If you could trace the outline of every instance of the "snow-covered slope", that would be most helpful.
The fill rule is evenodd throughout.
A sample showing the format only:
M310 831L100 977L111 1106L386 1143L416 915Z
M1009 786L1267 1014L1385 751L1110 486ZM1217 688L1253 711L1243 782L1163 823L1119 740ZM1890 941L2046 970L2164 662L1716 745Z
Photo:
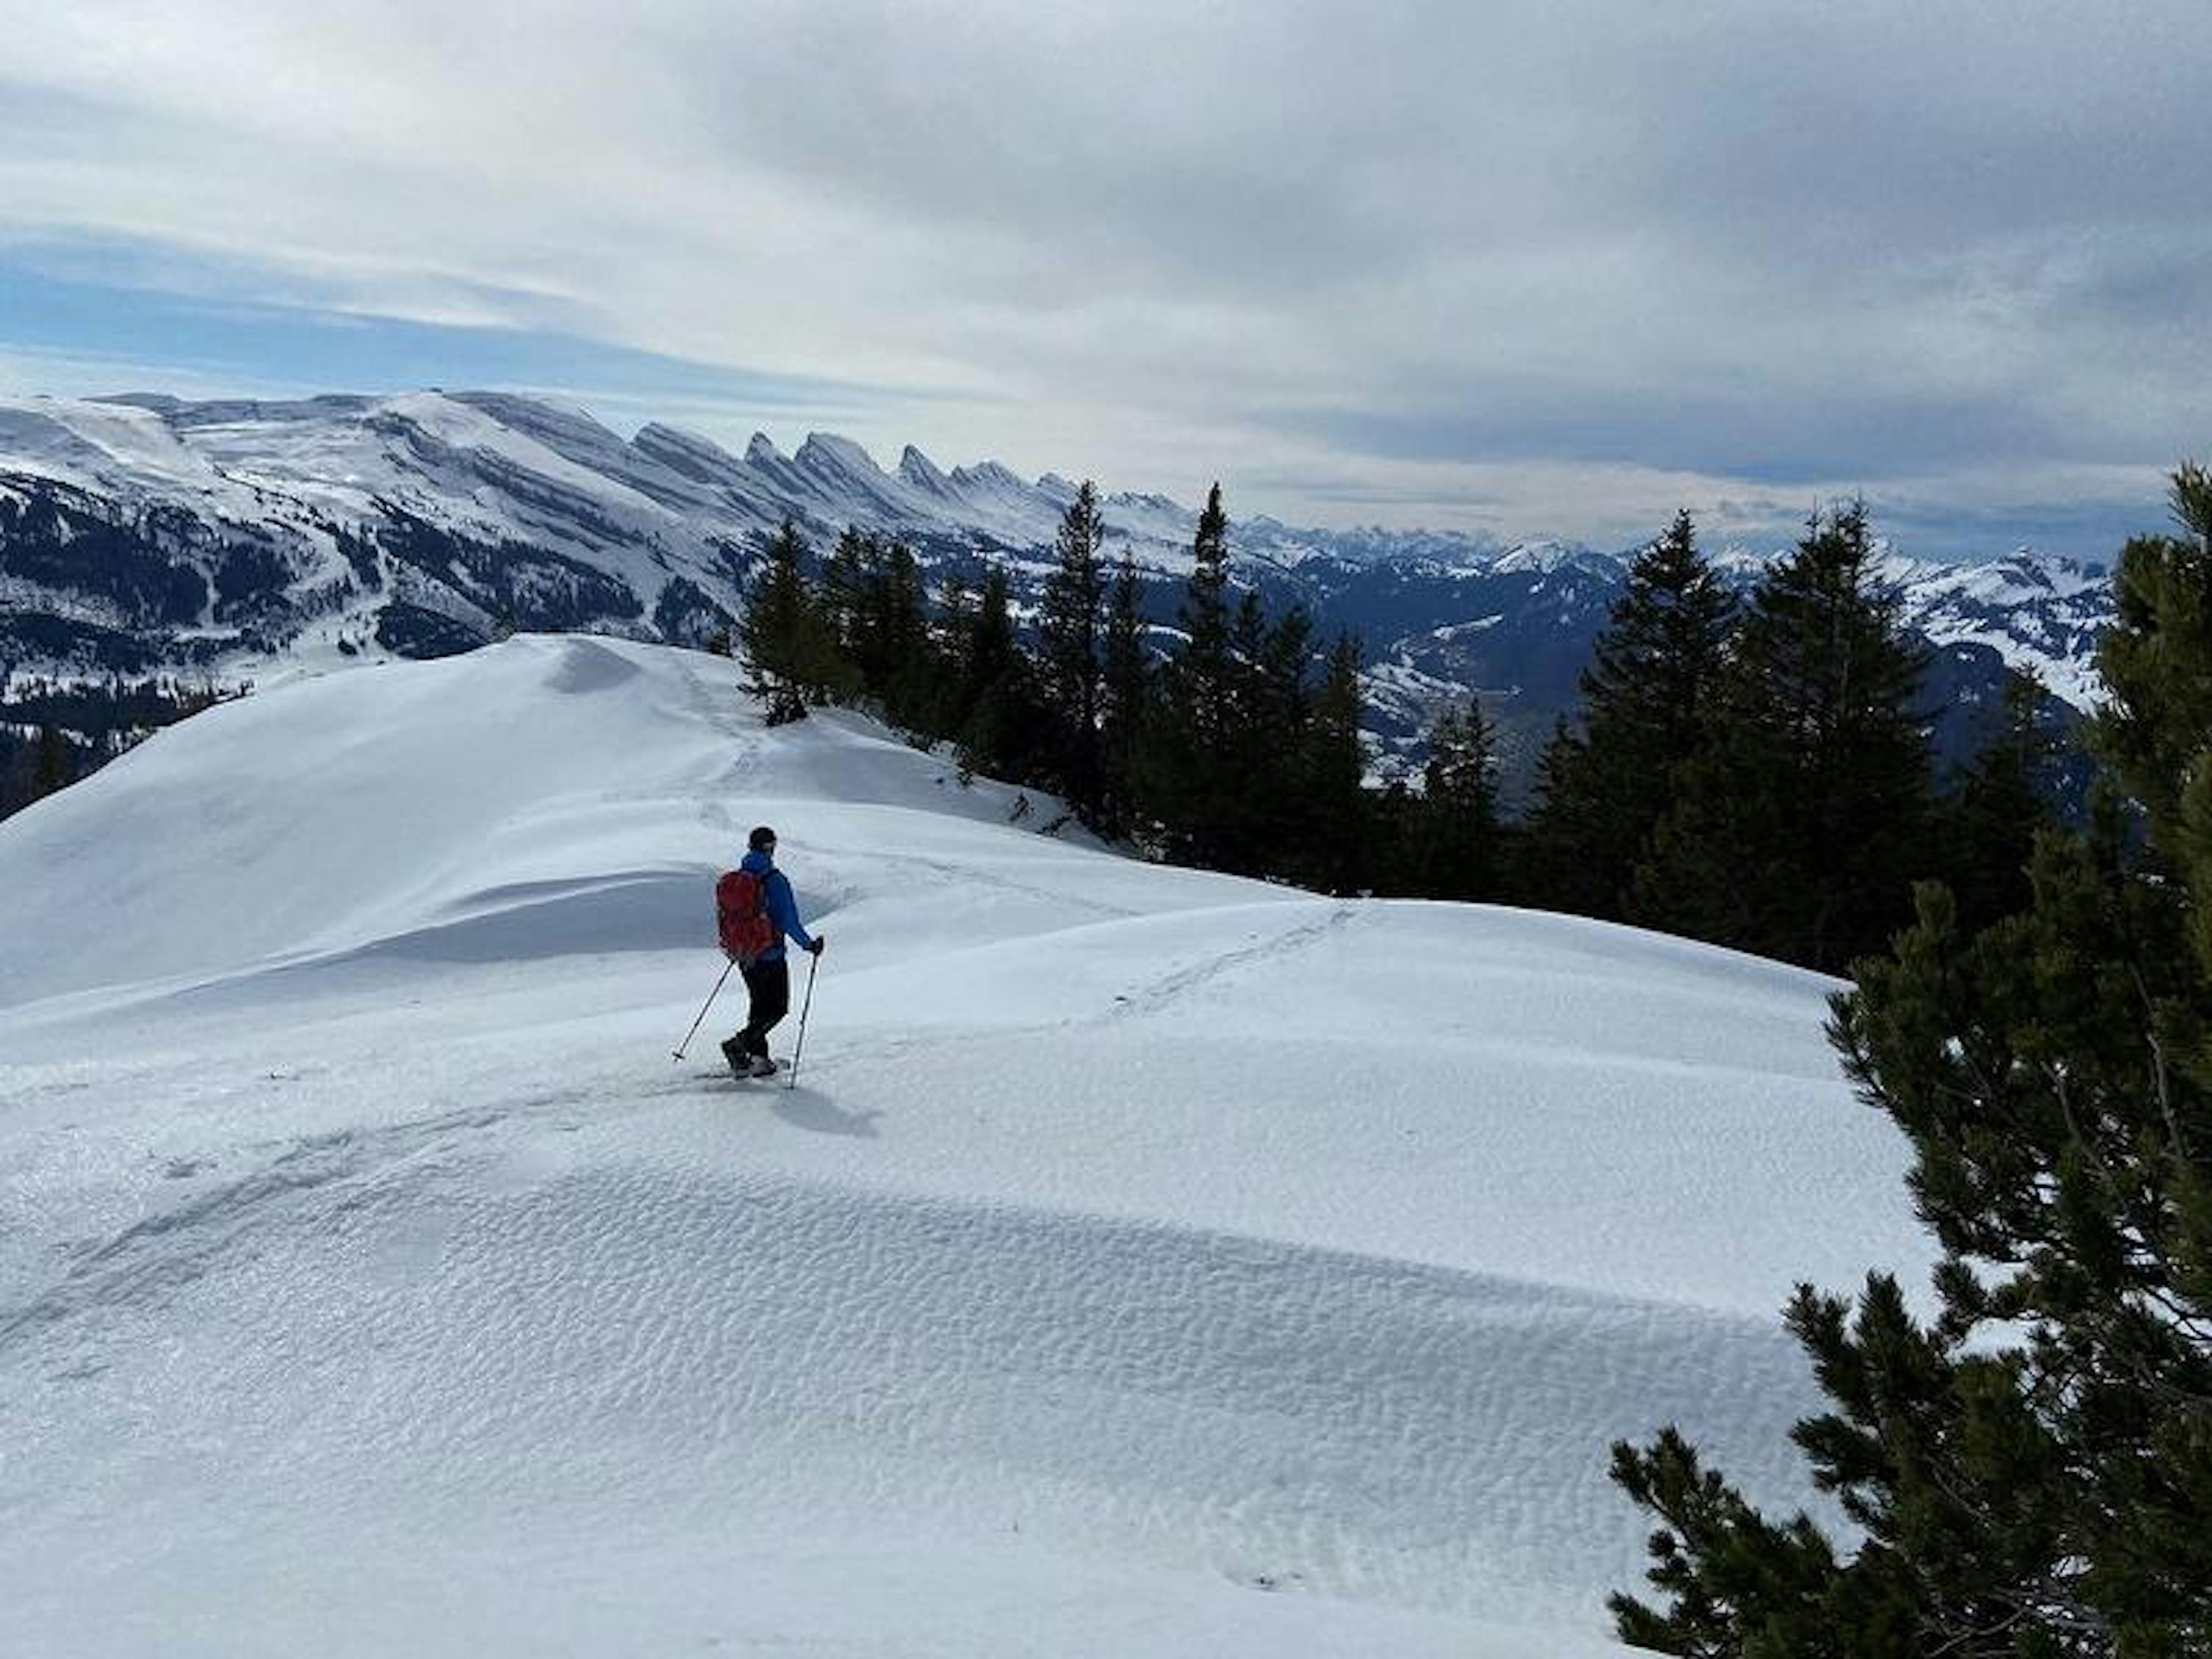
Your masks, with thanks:
M1604 1481L1607 1443L1678 1420L1761 1495L1803 1495L1784 1432L1814 1396L1773 1312L1799 1276L1844 1287L1875 1264L1921 1274L1893 1132L1850 1097L1820 1036L1826 981L1738 956L1603 926L1480 907L1329 901L1221 877L1146 866L1036 832L1050 814L841 715L763 731L719 659L615 641L522 636L477 654L307 680L201 714L0 827L0 1583L12 1651L53 1656L724 1651L832 1655L1574 1655L1604 1648L1603 1592L1637 1581L1644 1522ZM796 1087L729 1082L707 1063L739 1005L726 993L681 1064L669 1054L715 980L708 884L756 820L775 823L805 914L827 936Z
M2056 697L2084 712L2101 705L2106 696L2094 659L2098 641L2113 617L2111 577L2104 567L2040 556L2024 550L2007 558L1974 566L1942 567L1892 558L1885 573L1905 596L1905 619L1938 646L1983 645L1998 652L2015 672L2034 674Z

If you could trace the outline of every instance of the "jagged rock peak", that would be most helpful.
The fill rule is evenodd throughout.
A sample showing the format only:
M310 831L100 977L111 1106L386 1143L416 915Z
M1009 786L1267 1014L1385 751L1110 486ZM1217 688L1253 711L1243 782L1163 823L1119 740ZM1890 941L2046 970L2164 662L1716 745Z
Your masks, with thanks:
M1000 463L991 459L970 467L956 468L951 477L957 483L1004 490L1024 491L1028 487L1019 477Z
M630 447L640 455L669 467L687 477L702 482L726 478L738 465L734 459L710 439L656 422L650 422L638 429Z
M858 443L834 434L811 433L793 459L801 464L811 464L867 479L881 477L881 471L866 450Z
M948 488L949 479L916 446L909 444L902 450L898 467L898 476L906 482L936 494L944 494Z
M763 433L756 432L750 440L744 455L745 461L757 465L769 465L781 462L786 459L772 441Z

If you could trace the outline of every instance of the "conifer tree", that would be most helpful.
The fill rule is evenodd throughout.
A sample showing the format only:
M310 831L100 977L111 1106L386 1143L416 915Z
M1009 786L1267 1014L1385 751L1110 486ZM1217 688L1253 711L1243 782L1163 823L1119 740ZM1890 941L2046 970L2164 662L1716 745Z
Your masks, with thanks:
M961 673L972 697L980 696L1007 674L1021 659L1018 639L1012 615L1009 580L1004 568L995 565L988 569L964 640L961 655Z
M1050 711L1060 730L1062 745L1060 776L1069 803L1085 817L1096 820L1103 803L1099 726L1103 698L1102 639L1104 582L1101 556L1104 528L1093 483L1085 480L1063 516L1057 539L1057 566L1045 585L1040 605L1039 629L1043 684Z
M2057 744L2043 725L2044 688L2032 675L2010 674L1996 719L1977 752L1955 771L1949 794L1936 805L1935 844L1942 878L1953 891L1962 928L1971 933L2025 908L2030 896L2028 868L2037 833L2054 820L2049 800L2057 763Z
M769 546L766 563L755 580L738 626L738 637L750 672L746 690L763 702L767 723L775 726L805 717L809 687L818 684L819 664L811 660L822 643L799 564L807 549L793 522L787 518Z
M1228 724L1237 737L1261 722L1261 665L1266 654L1268 629L1264 607L1257 592L1248 589L1242 594L1231 620L1227 684L1230 690Z
M1288 877L1310 860L1317 830L1304 763L1310 749L1313 710L1313 622L1303 605L1292 604L1267 625L1255 660L1245 671L1246 692L1231 775L1237 787L1237 832L1254 872Z
M1001 567L988 570L963 653L963 678L969 690L966 716L957 737L963 767L1009 781L1036 775L1048 765L1048 722L1030 659L1021 649L1012 613L1008 578Z
M933 738L957 738L964 726L972 705L973 690L968 670L968 644L973 630L980 595L957 568L946 574L929 629L929 652L932 665L932 689L926 716L927 729Z
M864 585L863 638L872 694L880 698L887 721L908 731L918 731L926 724L937 687L937 665L931 646L927 594L918 564L910 548L902 542L876 547L872 567Z
M1294 744L1305 735L1312 709L1313 617L1302 604L1292 604L1269 625L1255 665L1249 714L1260 738Z
M39 726L32 784L32 799L58 792L75 781L77 775L75 746L58 726L48 720Z
M902 614L903 596L896 592L886 544L873 533L848 532L840 539L838 581L842 586L849 571L852 586L845 596L841 634L843 648L860 672L865 695L881 697L892 670L891 635L895 630L902 631L909 619Z
M1650 1577L1663 1602L1613 1601L1623 1638L1663 1653L1765 1659L1944 1655L1967 1659L2164 1659L2212 1654L2212 478L2187 466L2175 478L2181 536L2138 538L2123 550L2115 579L2118 619L2099 652L2112 702L2094 728L2108 788L2090 833L2039 837L2028 908L1970 937L1945 889L1921 889L1916 924L1835 1003L1830 1033L1863 1097L1898 1122L1914 1154L1909 1188L1942 1248L1935 1322L1917 1322L1893 1279L1874 1273L1856 1304L1802 1286L1787 1315L1832 1405L1793 1437L1863 1536L1846 1555L1807 1520L1767 1521L1671 1430L1648 1448L1615 1447L1615 1480L1662 1518Z
M1742 621L1698 753L1678 770L1669 803L1633 879L1629 920L1832 971L1882 945L1910 911L1909 882L1921 866L1932 782L1930 748L1917 703L1924 657L1902 629L1896 595L1879 586L1863 505L1856 503L1811 521L1799 548L1762 580Z
M871 538L855 526L847 526L823 566L816 605L830 644L843 659L859 668L863 653L860 638L866 574L874 553Z
M1583 856L1575 849L1588 809L1579 798L1584 740L1563 715L1556 719L1552 734L1539 752L1533 784L1533 801L1509 884L1516 901L1529 907L1605 915L1603 887L1587 875ZM1624 894L1619 913L1627 908Z
M1462 709L1446 709L1436 720L1426 739L1430 756L1423 769L1421 793L1407 803L1407 819L1402 830L1401 883L1420 896L1465 901L1488 899L1495 890L1498 823L1495 728L1474 698Z
M1212 483L1193 539L1193 571L1178 617L1188 641L1178 659L1182 673L1193 682L1192 695L1218 698L1226 696L1230 666L1230 615L1227 604L1229 525L1218 482Z
M1692 515L1682 510L1668 532L1638 555L1581 679L1582 731L1557 730L1539 763L1540 797L1528 829L1529 857L1536 870L1537 897L1554 907L1613 920L1625 914L1636 866L1646 854L1653 830L1671 803L1675 771L1700 747L1711 702L1724 665L1736 606L1697 548Z
M1207 867L1254 874L1267 872L1268 851L1279 838L1274 813L1279 799L1264 774L1270 744L1280 741L1280 732L1272 729L1279 688L1270 684L1267 663L1270 630L1257 592L1246 590L1233 613L1219 703L1211 744L1200 757L1204 770L1195 782L1183 817L1192 859Z
M1102 674L1103 707L1101 738L1105 827L1113 833L1124 833L1135 820L1140 808L1139 781L1152 712L1152 682L1143 639L1143 621L1139 607L1139 586L1133 557L1125 551L1111 590L1103 645Z
M1349 633L1340 635L1330 651L1315 702L1303 769L1311 830L1300 873L1303 878L1323 890L1340 893L1355 891L1372 882L1370 812L1364 782L1366 757L1361 737L1360 645Z
M33 780L33 746L0 730L0 819L12 815L34 799Z
M1221 863L1222 848L1216 827L1226 816L1231 745L1238 692L1228 602L1229 524L1216 482L1198 523L1192 547L1193 569L1176 616L1182 638L1161 667L1161 713L1146 745L1142 787L1152 814L1163 823L1170 855L1213 866Z

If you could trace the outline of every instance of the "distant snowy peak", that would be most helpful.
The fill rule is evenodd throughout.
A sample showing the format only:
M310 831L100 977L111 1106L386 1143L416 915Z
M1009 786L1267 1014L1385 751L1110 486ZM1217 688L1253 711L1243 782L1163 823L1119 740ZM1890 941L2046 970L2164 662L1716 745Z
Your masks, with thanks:
M2015 671L2033 674L2047 690L2080 709L2092 709L2104 702L2104 687L2094 665L2097 641L2113 618L2109 575L2105 566L2022 550L1987 563L1951 568L1898 560L1887 571L1901 595L1905 620L1938 645L1976 643L1996 649Z
M1048 541L1065 506L1044 496L1036 488L994 459L969 465L956 466L949 476L953 497L962 510L975 514L979 524L1003 525L1039 523L1046 532L1041 538Z
M123 483L136 476L167 480L207 472L206 463L186 448L157 410L137 407L40 404L25 406L0 405L0 464L34 475L56 477L91 485L108 482Z
M864 447L851 441L831 434L811 433L792 459L792 466L805 478L820 501L844 510L850 520L876 526L917 515L918 507L909 491L880 469Z
M1938 563L1905 556L1886 541L1876 541L1875 579L1897 594L1903 622L1938 647L1972 645L1993 649L2014 672L2033 674L2049 691L2080 710L2094 709L2105 693L2094 663L2097 641L2113 618L2108 568L2023 547L1996 559L1966 564ZM1790 553L1788 548L1755 550L1732 544L1711 557L1716 568L1739 588L1747 590Z
M1589 569L1608 574L1618 574L1621 568L1620 560L1579 545L1547 539L1516 544L1489 565L1494 574L1551 574L1569 568Z
M884 481L885 476L862 445L836 434L816 432L809 434L793 458L795 464L830 477L850 481L864 489L872 489Z
M945 469L911 445L887 472L859 442L817 431L787 454L763 433L734 454L708 436L651 422L626 439L579 408L509 392L425 391L394 396L191 402L149 394L94 400L0 400L0 509L48 491L34 525L0 536L0 665L101 678L179 668L250 675L271 659L458 651L508 628L593 630L699 645L717 637L739 614L750 551L787 520L821 550L848 528L908 539L927 562L979 553L1006 561L1019 586L1040 577L1078 483L1055 472L1030 481L995 459ZM1392 644L1510 608L1487 656L1460 664L1465 685L1506 684L1534 709L1547 695L1571 703L1574 659L1602 619L1632 556L1552 539L1513 543L1479 532L1300 529L1261 514L1239 519L1231 499L1234 580L1362 635L1382 661ZM1986 645L2078 703L2094 697L2089 660L2111 610L2104 570L2025 550L1969 568L1922 563L1885 550L1882 571L1905 594L1907 619L1937 642ZM1187 573L1197 514L1168 492L1102 493L1107 555L1170 582ZM1753 583L1784 550L1724 547L1713 561L1739 587Z
M619 465L629 446L584 410L507 393L488 392L461 392L439 400L471 409L507 428L536 439L557 453Z
M707 438L657 423L648 423L635 434L631 446L640 455L704 485L733 483L742 474L738 460Z
M2075 599L2086 594L2101 596L2110 589L2110 568L2103 562L2087 562L2023 548L2004 557L1978 565L1945 567L1922 564L1917 580L1929 582L1948 581L1990 604L2007 605L2027 602L2041 598Z
M998 490L1011 495L1028 493L1028 486L1012 471L997 461L985 461L972 466L957 467L952 476L965 489L975 491Z
M951 482L945 474L917 447L910 444L902 450L898 468L898 477L910 486L939 500L950 499L952 495Z
M2023 599L2040 594L2068 598L2106 590L2111 577L2108 567L2101 562L2087 562L2024 546L2000 557L1966 562L1924 559L1901 551L1886 538L1874 539L1875 568L1880 579L1900 588L1941 582L1962 591L1972 590L1996 603ZM1795 551L1795 547L1781 545L1758 547L1732 541L1708 555L1709 561L1722 572L1747 576L1761 574Z
M1268 548L1279 561L1291 563L1308 557L1328 557L1349 565L1405 564L1464 571L1489 570L1519 545L1484 532L1389 529L1370 526L1336 531L1301 530L1265 514L1234 522L1233 530L1237 544Z

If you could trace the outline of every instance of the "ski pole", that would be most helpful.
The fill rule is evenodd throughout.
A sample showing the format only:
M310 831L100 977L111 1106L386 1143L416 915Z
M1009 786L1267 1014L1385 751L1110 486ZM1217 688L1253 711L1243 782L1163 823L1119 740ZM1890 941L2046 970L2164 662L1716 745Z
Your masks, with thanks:
M817 954L812 957L805 996L803 1000L800 1022L794 1046L792 1066L786 1083L787 1089L794 1088L798 1073L816 975L818 971L820 957Z
M733 957L727 961L722 974L683 1042L672 1053L672 1060L680 1061L690 1042L704 1019L713 1002L718 995L736 961Z

